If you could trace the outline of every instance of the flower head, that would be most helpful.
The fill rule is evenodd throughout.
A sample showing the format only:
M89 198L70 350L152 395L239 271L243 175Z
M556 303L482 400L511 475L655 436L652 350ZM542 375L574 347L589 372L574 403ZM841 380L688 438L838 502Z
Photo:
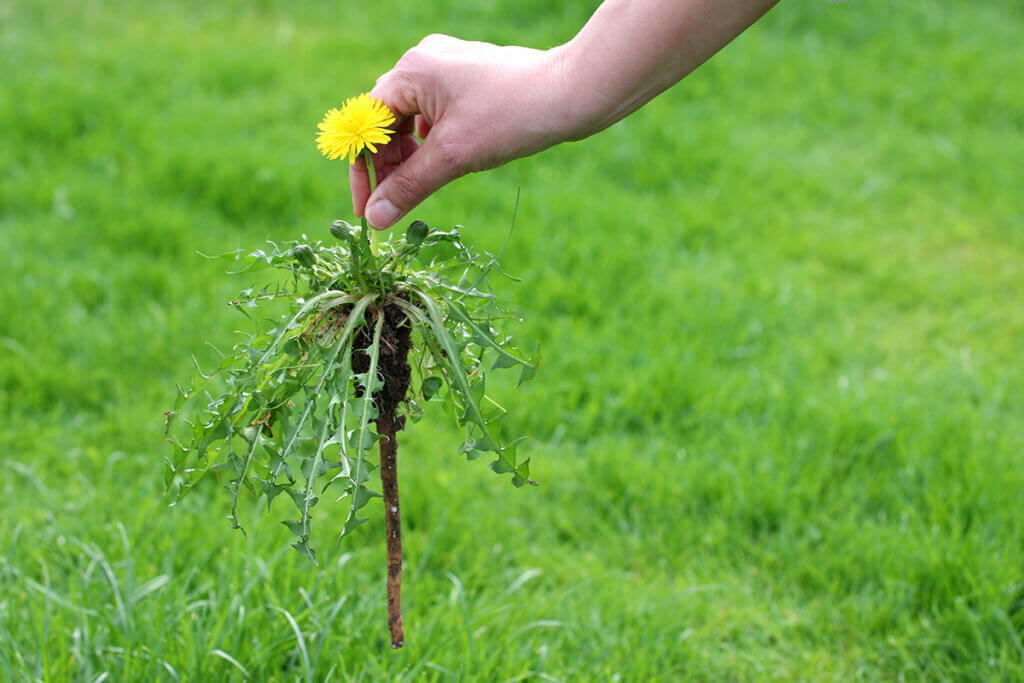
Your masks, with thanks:
M365 93L346 100L340 109L330 109L318 125L317 148L326 157L331 160L348 156L350 165L366 147L372 154L377 152L375 145L386 143L393 132L385 127L394 123L395 118L386 105L378 99Z

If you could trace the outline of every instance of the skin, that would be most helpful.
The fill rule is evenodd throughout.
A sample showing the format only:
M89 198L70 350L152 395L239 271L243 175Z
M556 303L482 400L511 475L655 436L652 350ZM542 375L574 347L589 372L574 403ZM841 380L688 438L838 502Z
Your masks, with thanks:
M366 167L361 158L350 170L354 212L379 229L389 227L443 185L470 172L488 170L563 142L583 139L621 120L685 77L773 7L778 0L606 0L572 40L549 51L468 41L440 34L429 35L402 56L394 67L379 78L371 93L382 100L396 115L397 135L373 157L379 185L371 197Z

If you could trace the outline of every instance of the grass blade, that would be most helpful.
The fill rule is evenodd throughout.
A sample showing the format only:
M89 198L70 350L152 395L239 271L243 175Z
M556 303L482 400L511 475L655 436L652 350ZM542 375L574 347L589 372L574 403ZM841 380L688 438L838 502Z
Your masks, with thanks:
M307 681L313 681L311 663L302 632L293 616L286 610L275 605L270 606L284 615L288 622L295 636L297 646L305 673L305 677Z

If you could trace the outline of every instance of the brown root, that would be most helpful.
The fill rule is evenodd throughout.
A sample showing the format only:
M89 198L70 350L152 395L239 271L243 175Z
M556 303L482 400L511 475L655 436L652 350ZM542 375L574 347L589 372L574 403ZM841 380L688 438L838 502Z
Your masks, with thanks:
M387 597L388 623L393 649L404 646L404 632L401 610L401 586L402 564L401 522L397 472L397 433L404 428L405 418L398 414L399 407L405 402L411 379L411 369L407 362L408 354L412 346L410 324L403 310L392 303L370 311L370 317L384 315L378 361L378 366L384 385L374 396L378 414L376 423L380 441L380 469L386 525L387 569ZM370 358L365 351L372 343L371 326L362 326L355 337L352 367L354 372L361 373L368 371Z

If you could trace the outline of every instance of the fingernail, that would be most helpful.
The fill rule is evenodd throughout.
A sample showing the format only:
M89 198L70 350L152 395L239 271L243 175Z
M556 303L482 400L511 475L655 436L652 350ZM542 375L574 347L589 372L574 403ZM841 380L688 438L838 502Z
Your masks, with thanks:
M378 229L387 228L400 218L400 211L389 201L384 198L377 200L366 209L366 217L369 223L374 227Z

